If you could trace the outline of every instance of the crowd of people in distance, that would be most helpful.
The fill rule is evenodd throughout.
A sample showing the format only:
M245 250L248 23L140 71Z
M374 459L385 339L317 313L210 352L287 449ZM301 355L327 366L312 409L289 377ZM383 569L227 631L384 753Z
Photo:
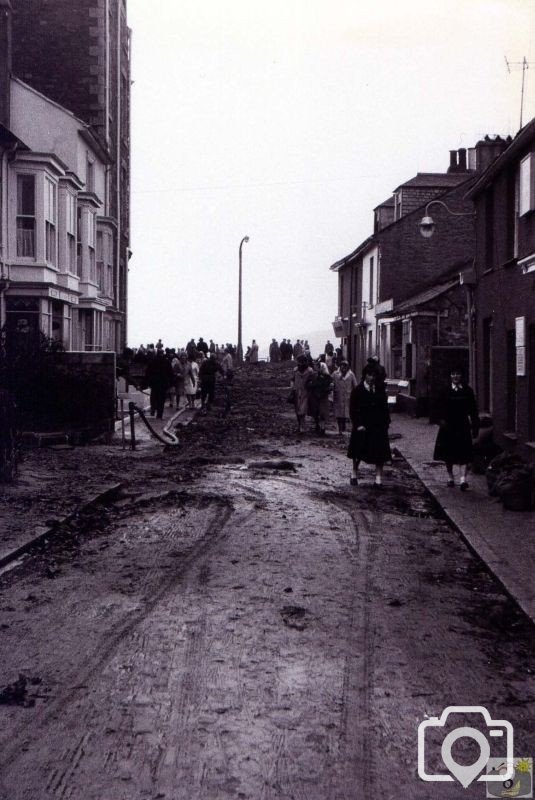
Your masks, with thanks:
M180 409L182 404L189 408L194 408L196 399L200 399L202 411L207 411L214 402L217 375L221 375L225 396L225 414L230 410L230 388L232 384L236 347L232 344L218 345L211 338L208 343L201 336L196 343L192 338L183 348L166 348L160 338L156 344L141 345L135 350L129 349L122 355L126 361L144 368L144 376L141 382L142 388L150 390L150 415L162 419L166 400L172 408Z
M290 361L297 358L301 355L307 356L307 358L311 358L310 346L307 340L301 340L297 339L294 345L289 339L284 338L280 343L273 337L269 347L269 358L270 362L275 363Z
M288 400L295 409L298 435L304 433L306 416L313 418L315 433L325 437L331 406L340 436L344 437L349 421L351 425L347 453L352 462L351 485L358 485L360 462L375 465L374 489L382 489L384 464L392 461L388 432L390 420L385 369L377 355L369 356L358 380L341 351L328 340L320 357L313 359L308 341L298 339L293 343L285 338L280 343L273 338L269 347L269 359L271 363L295 361ZM125 352L125 360L144 367L143 388L150 388L150 412L161 420L166 402L179 409L183 401L186 407L194 408L196 399L201 400L201 410L206 412L214 402L217 375L223 383L226 415L230 409L235 359L238 355L236 346L229 343L220 345L200 337L196 343L193 338L182 348L166 348L162 341ZM474 455L474 440L478 437L479 417L474 392L466 382L461 366L453 366L449 382L436 402L435 415L440 423L433 458L446 464L448 487L455 486L454 465L460 466L460 489L465 492L468 488L467 472ZM249 364L259 363L259 346L253 339L243 358Z

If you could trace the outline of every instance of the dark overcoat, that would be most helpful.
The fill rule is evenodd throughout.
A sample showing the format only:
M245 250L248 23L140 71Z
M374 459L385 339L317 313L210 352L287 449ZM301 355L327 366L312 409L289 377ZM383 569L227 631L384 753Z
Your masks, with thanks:
M347 454L349 458L372 464L383 464L391 460L391 454L388 436L388 430L390 419L386 394L384 391L374 391L367 388L362 380L350 395L350 416L353 426ZM357 431L362 425L366 429L363 431Z
M467 464L472 461L473 453L472 436L477 436L479 425L478 409L474 393L471 387L467 385L461 385L455 390L451 384L440 396L436 405L436 417L439 421L440 426L436 440L433 459L453 464Z

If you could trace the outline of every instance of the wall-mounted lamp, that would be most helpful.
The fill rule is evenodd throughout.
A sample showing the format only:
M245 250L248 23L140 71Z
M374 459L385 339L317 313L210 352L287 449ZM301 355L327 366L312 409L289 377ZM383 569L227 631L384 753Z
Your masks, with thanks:
M475 212L453 212L442 200L432 200L425 207L424 215L419 223L420 233L424 238L428 238L432 237L436 226L434 221L429 212L430 207L435 204L443 207L447 212L453 216L475 216Z

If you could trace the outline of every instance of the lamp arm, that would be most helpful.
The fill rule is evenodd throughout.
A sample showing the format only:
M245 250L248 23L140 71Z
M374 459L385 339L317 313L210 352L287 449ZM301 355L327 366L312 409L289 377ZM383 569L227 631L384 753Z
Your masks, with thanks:
M445 208L448 213L454 216L475 216L475 212L455 212L450 209L442 200L435 199L426 204L424 216L429 216L428 212L432 205L439 205Z

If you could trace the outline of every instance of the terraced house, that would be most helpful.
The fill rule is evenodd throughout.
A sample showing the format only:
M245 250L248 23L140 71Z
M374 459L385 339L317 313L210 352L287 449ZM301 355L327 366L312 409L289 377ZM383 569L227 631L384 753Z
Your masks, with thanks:
M125 346L127 327L127 281L129 246L130 141L129 136L130 59L130 34L126 22L125 0L88 0L74 4L56 0L44 4L35 0L0 0L0 324L5 327L39 331L60 340L67 350L120 350Z
M474 290L477 327L476 379L480 406L494 417L495 434L501 446L535 461L535 118L522 128L499 156L491 163L468 194L476 209L476 269Z

